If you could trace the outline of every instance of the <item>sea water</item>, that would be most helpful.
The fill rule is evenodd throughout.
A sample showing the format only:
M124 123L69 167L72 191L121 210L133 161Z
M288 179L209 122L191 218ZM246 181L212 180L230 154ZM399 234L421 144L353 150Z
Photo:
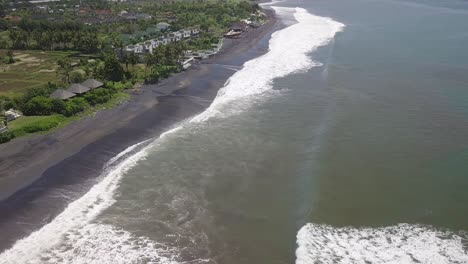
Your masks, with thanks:
M468 94L468 51L468 4L451 0L444 4L428 1L296 1L271 3L286 27L270 36L267 54L248 62L228 80L211 106L203 113L177 125L161 136L130 147L107 163L99 182L84 196L73 202L51 222L22 239L0 255L0 263L342 263L468 263L466 244L468 225Z

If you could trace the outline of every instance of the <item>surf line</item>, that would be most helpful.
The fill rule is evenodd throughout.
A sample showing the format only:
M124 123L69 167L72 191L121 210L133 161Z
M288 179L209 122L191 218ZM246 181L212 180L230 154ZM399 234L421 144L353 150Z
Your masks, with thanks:
M242 68L229 78L224 87L220 89L214 101L205 111L186 122L182 122L178 127L164 133L152 142L142 148L146 141L129 147L109 162L109 167L104 170L101 181L95 185L82 197L72 202L53 220L28 236L19 240L9 249L0 254L0 263L42 263L47 262L43 256L62 256L66 253L73 254L79 254L79 250L74 253L74 247L61 247L62 244L72 245L87 237L79 232L86 229L105 210L115 202L114 195L123 176L147 156L150 150L170 140L172 135L195 124L203 122L215 116L223 117L230 113L226 106L230 103L240 99L247 102L255 95L260 95L272 90L272 86L274 79L307 70L321 64L311 60L309 54L321 46L328 44L338 32L343 29L344 25L329 18L315 16L300 8L289 8L272 6L279 13L286 11L293 12L297 23L273 33L269 42L269 48L268 53L244 63ZM249 104L243 104L240 110L244 111L248 109ZM75 233L82 234L76 237ZM60 259L63 264L66 260Z

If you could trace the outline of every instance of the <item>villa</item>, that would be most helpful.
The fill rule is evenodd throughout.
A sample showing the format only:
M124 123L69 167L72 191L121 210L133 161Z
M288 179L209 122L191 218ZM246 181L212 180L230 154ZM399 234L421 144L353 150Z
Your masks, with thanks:
M124 48L123 52L128 54L133 53L142 56L145 54L152 53L154 49L161 45L166 45L170 43L176 42L199 36L200 30L196 27L188 29L184 29L177 31L172 32L166 35L167 36L162 36L156 39L152 39L144 41L144 42L133 45L129 45ZM162 22L156 25L158 29L164 28L168 28L169 24ZM116 50L119 54L119 55L123 56L124 55L119 53L121 52Z
M50 96L50 98L54 98L63 100L67 100L77 95L73 93L65 90L63 89L57 89L57 90L53 92Z
M90 89L90 90L98 88L103 86L104 84L101 82L97 80L93 79L88 79L81 83L81 85L86 87Z
M87 87L80 84L75 83L71 85L70 85L67 91L78 95L83 94L89 91L90 89Z
M97 88L103 87L104 85L103 83L97 80L93 79L88 79L86 80L80 84L75 83L69 86L70 87L66 90L62 89L58 89L53 92L49 97L63 100L67 100L78 95L80 95Z

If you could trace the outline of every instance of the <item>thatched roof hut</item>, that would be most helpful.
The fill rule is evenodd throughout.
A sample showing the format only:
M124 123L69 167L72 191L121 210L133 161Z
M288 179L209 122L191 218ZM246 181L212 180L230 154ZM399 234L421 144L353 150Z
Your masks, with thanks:
M77 95L73 93L62 89L57 89L57 90L53 92L50 96L51 98L55 98L65 100L73 97Z
M101 87L104 85L103 83L97 80L93 79L88 79L83 82L80 84L90 89L93 89Z
M88 92L90 89L87 87L80 84L75 83L75 84L70 85L67 91L76 94L82 94Z

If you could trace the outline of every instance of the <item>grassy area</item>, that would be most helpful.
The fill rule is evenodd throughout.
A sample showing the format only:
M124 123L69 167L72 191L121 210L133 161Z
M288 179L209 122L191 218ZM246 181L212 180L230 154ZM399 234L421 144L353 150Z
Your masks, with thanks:
M34 51L28 50L26 51L18 51L14 52L14 58L19 61L12 64L0 64L0 95L15 96L21 94L27 89L33 87L40 87L50 82L58 82L59 79L56 73L56 63L58 59L74 54L76 52L69 51L65 52L59 51ZM7 50L0 50L0 57L5 57Z
M37 133L44 133L49 132L66 125L73 121L77 120L85 116L89 116L94 114L98 111L110 108L127 100L128 100L129 96L127 93L119 92L114 94L113 98L109 101L105 103L94 106L77 115L69 117L66 117L62 115L40 116L23 116L15 120L8 123L9 130L17 137Z
M16 120L9 122L9 128L12 133L17 137L33 133L47 131L60 125L61 123L66 121L65 117L61 115L53 115L51 116L25 116L21 117Z
M7 46L11 45L11 42L9 36L9 32L7 31L0 31L0 43L2 43L2 45L6 45Z

